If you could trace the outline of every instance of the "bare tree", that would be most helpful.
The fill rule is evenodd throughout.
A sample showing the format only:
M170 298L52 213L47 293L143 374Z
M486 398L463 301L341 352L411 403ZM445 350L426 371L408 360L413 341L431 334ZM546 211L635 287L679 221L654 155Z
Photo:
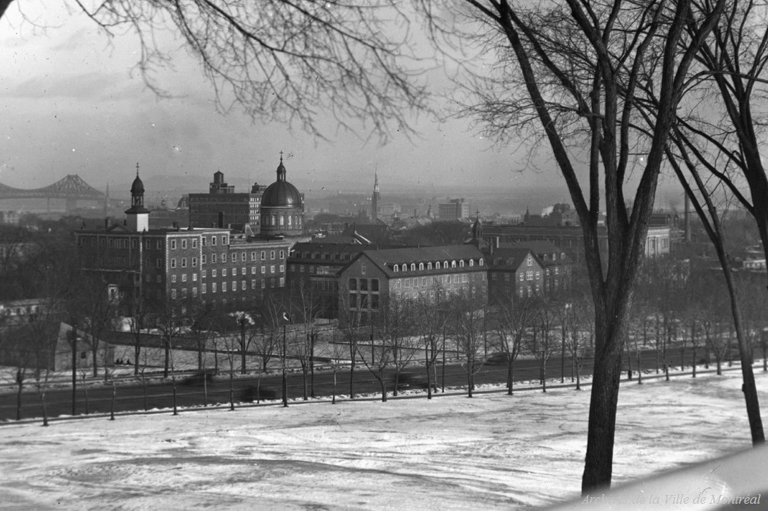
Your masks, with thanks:
M482 369L483 363L482 351L483 347L483 331L485 324L486 305L484 300L460 293L450 296L452 323L452 333L455 337L457 348L462 357L461 365L467 375L467 389L468 397L472 398L475 385L474 380L475 375Z
M507 366L507 383L508 395L513 395L514 379L514 364L523 348L526 336L533 323L536 313L535 300L530 298L522 298L516 299L509 297L508 299L500 303L499 312L498 330L501 352L504 353Z
M637 2L567 0L543 3L466 0L467 9L484 30L463 28L461 15L433 16L433 32L436 40L480 40L483 49L497 58L494 76L480 75L467 86L479 97L465 112L483 122L489 134L503 141L521 136L545 136L567 185L584 235L585 254L595 311L596 348L585 467L581 488L585 494L610 484L622 352L628 329L630 299L637 277L665 148L697 49L719 19L726 0L701 5L690 1L667 2L661 1ZM641 85L655 88L661 100L652 130L643 135L631 130ZM605 207L609 249L604 256L598 243L598 216ZM581 157L588 159L586 182L581 181L576 164ZM648 147L648 157L641 162L632 156L631 147ZM660 55L659 66L651 72L645 67L650 55ZM433 3L425 0L420 3L428 14L434 12ZM629 190L630 174L637 188Z

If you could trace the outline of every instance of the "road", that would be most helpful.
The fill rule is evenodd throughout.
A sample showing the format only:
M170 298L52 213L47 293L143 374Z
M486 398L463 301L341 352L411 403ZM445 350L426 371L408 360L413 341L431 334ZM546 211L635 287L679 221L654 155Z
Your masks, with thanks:
M115 386L114 412L119 412L173 407L173 384L167 381L143 384L134 382ZM202 381L190 386L183 383L184 377L176 378L176 405L182 407L229 403L230 397L230 384L228 374L220 374L208 385L206 398ZM78 386L76 408L76 414L110 413L113 388L102 383ZM71 387L64 386L46 390L46 414L50 417L72 414L72 396ZM437 364L437 383L440 388L444 380L445 387L467 386L467 375L465 370L460 364L446 364L443 378L443 365ZM380 393L380 384L364 366L358 365L354 373L354 390L356 395ZM502 383L506 381L506 365L484 364L475 377L475 385ZM518 359L514 365L514 381L519 382L539 380L539 363L532 359ZM38 393L31 387L22 393L22 418L42 417L42 403ZM333 374L329 370L314 374L314 388L316 396L331 396L333 392ZM16 392L2 392L0 396L0 420L16 420ZM258 381L256 377L242 377L238 375L233 380L232 385L235 402L243 401L248 387L255 387ZM301 399L303 395L303 378L300 371L288 373L288 399ZM274 398L281 398L281 374L272 374L262 377L259 383L261 389L273 392ZM349 395L350 387L350 370L337 371L337 394ZM547 379L560 380L561 357L553 357L547 362ZM643 368L655 368L655 351L643 352ZM582 361L580 373L583 377L592 373L592 359ZM679 350L668 353L668 363L679 366ZM425 371L423 365L406 368L405 373L424 375ZM566 356L565 365L565 380L570 383L571 373L570 359ZM391 379L394 371L390 368L386 373ZM690 349L685 357L690 360Z

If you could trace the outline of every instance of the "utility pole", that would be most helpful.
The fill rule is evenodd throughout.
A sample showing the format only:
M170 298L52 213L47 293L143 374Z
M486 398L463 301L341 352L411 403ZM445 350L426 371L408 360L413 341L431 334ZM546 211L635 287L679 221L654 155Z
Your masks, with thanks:
M77 325L75 319L72 322L71 338L72 352L72 415L76 416L76 396L77 374Z

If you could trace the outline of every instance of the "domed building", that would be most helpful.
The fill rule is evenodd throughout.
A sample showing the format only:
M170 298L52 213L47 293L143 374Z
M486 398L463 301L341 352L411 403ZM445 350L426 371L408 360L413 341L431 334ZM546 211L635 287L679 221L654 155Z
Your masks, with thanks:
M303 232L304 198L294 185L286 180L286 171L281 155L280 163L276 171L277 180L266 188L262 196L260 212L260 228L262 236L299 236Z

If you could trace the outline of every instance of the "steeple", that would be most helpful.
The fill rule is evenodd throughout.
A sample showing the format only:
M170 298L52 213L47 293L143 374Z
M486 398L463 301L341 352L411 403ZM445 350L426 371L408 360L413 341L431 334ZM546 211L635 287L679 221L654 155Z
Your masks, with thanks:
M280 151L280 163L278 167L276 172L277 174L277 181L280 182L285 182L286 180L286 170L283 164L283 151Z
M380 196L378 180L377 171L377 167L375 170L375 178L371 204L371 220L374 221L379 219L380 211Z
M473 225L472 230L472 238L473 242L477 242L482 240L483 234L483 226L479 216L479 209L476 212L476 220Z
M133 182L131 188L131 208L125 211L127 216L126 221L128 228L136 232L140 232L148 230L149 225L148 221L149 217L149 211L144 206L144 186L142 181L139 176L139 165L137 162L136 167L136 177Z

